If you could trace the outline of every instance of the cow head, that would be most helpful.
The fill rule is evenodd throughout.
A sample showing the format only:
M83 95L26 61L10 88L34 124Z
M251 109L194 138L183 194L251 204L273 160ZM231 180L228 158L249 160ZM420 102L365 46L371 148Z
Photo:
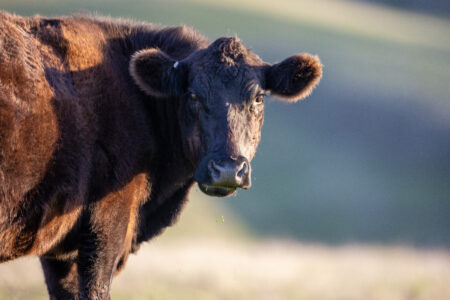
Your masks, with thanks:
M164 98L176 98L180 101L178 117L184 145L184 151L196 167L194 177L203 193L215 196L229 196L238 188L248 189L251 184L251 171L250 162L255 154L261 135L261 129L264 117L264 97L268 91L273 95L288 102L294 102L307 96L319 81L321 76L321 64L317 57L306 54L294 55L277 64L272 65L265 63L255 54L248 49L236 38L219 38L208 47L195 52L178 62L159 49L145 49L134 54L130 63L130 72L139 87L150 96Z

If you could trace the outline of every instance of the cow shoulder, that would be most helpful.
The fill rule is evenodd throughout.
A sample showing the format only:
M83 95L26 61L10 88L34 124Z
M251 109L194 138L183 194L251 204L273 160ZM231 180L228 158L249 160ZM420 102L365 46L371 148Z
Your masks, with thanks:
M40 53L32 36L26 32L26 25L24 19L1 12L0 17L0 154L0 170L4 176L0 176L0 185L6 185L6 190L10 191L2 202L13 202L16 198L30 190L41 178L52 155L58 135L57 120L54 114L52 104L53 94L46 80L44 70L41 61Z

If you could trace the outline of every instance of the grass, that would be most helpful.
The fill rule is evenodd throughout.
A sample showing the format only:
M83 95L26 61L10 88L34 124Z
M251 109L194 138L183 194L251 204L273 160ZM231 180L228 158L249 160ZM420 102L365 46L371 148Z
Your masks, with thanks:
M153 299L157 300L172 299L306 299L388 299L450 299L450 289L448 282L450 275L450 256L447 252L435 250L420 250L401 247L366 246L350 245L339 247L327 247L319 245L307 245L278 240L253 242L235 241L218 237L212 238L188 238L173 240L161 238L143 247L136 256L131 257L124 272L113 281L112 299ZM0 266L0 299L46 299L43 279L36 259L24 259Z
M198 240L189 239L151 245L144 250L136 265L132 260L123 277L119 277L114 292L123 290L124 294L131 295L138 289L137 295L151 295L152 285L162 286L170 299L176 299L178 295L191 295L195 300L195 293L203 294L206 299L437 299L447 299L450 295L450 289L447 285L447 281L450 277L450 258L447 253L436 251L421 251L404 248L393 248L360 246L328 247L313 245L305 245L281 241L268 241L252 243L231 243L225 240L215 239ZM128 282L134 282L135 286L124 288ZM180 299L191 299L187 296ZM146 266L142 264L145 258Z
M205 197L196 192L175 227L168 229L166 233L141 248L137 255L131 256L124 271L113 280L112 299L138 300L143 299L161 300L180 299L186 300L237 299L349 299L374 299L393 300L446 299L450 298L450 252L434 249L420 250L402 246L359 245L355 244L333 247L316 244L304 244L286 240L254 239L242 230L242 224L231 212L221 205L221 201ZM47 299L43 276L37 258L24 258L0 265L0 299Z

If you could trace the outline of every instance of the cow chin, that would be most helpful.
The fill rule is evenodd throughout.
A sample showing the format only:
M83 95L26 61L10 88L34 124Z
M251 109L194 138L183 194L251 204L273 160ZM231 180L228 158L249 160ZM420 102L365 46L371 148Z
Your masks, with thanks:
M217 186L205 184L203 183L198 183L198 185L201 191L206 194L210 196L223 197L229 196L235 193L236 191L236 187Z

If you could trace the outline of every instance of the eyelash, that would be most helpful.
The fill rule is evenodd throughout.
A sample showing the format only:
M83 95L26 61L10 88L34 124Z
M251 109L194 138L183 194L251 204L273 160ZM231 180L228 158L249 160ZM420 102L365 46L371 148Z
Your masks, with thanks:
M190 99L194 101L198 101L199 99L198 95L194 92L190 92L190 96L189 94Z
M263 94L259 95L255 98L255 99L254 103L258 105L261 104L262 104L264 103L264 99L265 95Z
M266 95L264 94L260 94L255 98L254 103L254 105L260 105L264 103L264 99ZM199 97L198 97L197 93L190 91L192 92L188 92L190 100L192 100L194 103L199 101Z

